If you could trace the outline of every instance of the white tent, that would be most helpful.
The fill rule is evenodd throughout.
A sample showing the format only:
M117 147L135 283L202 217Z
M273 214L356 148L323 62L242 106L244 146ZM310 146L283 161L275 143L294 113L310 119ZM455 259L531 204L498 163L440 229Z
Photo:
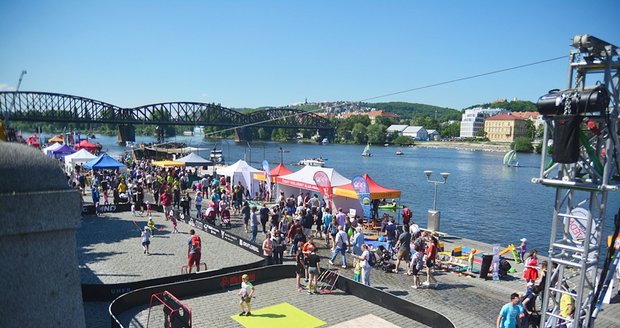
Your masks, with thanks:
M276 178L279 192L284 192L286 196L293 194L294 195L298 195L302 190L307 191L312 191L318 194L321 192L314 181L314 176L316 172L321 171L326 173L329 178L332 187L346 185L351 183L351 180L344 177L332 168L327 168L312 166L306 166L298 171L287 175L279 176Z
M64 161L65 159L65 167L67 171L72 171L72 170L76 164L82 164L90 161L98 157L94 155L89 152L85 149L81 149L75 153L71 154L72 155L65 156Z
M261 171L254 168L250 166L244 160L240 160L235 163L229 166L223 168L219 168L216 170L217 174L229 177L232 185L236 185L239 181L253 196L258 190L258 181L253 179L253 174Z
M51 153L56 150L62 147L64 145L57 142L47 147L42 149L43 153L49 156L51 156Z
M181 158L176 159L175 161L185 163L186 166L202 166L213 165L213 162L202 157L192 152L192 153L189 154Z

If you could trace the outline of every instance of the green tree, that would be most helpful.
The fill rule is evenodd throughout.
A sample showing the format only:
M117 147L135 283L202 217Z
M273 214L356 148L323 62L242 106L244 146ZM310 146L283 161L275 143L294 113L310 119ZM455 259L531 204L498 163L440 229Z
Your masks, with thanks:
M394 144L399 145L413 145L414 143L414 141L411 137L399 135L393 141Z
M367 130L365 125L361 123L355 123L351 132L354 142L359 144L363 144L367 142L368 140Z
M456 122L455 123L447 124L440 126L439 130L438 130L442 138L452 138L459 137L460 135L460 123Z
M385 142L386 136L386 131L387 127L381 124L373 124L369 126L368 126L366 130L368 137L368 142L372 143L373 144L381 144Z
M527 137L517 137L513 143L511 144L511 148L517 151L518 152L531 152L532 150L531 138Z
M536 128L533 121L528 119L529 120L525 120L525 122L526 136L532 139L535 138L536 134Z

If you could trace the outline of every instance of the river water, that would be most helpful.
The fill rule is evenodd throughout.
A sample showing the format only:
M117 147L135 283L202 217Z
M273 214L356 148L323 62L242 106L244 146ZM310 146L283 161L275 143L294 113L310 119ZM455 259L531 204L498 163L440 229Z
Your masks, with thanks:
M347 178L367 173L381 185L402 190L401 202L414 210L414 221L425 227L428 208L432 208L434 185L426 181L424 170L433 170L433 179L440 179L439 172L451 173L446 184L438 186L437 209L441 211L441 221L440 230L447 233L488 243L505 245L511 243L518 245L520 238L528 238L528 249L536 248L545 256L549 245L555 189L531 183L531 178L539 176L540 156L536 154L518 154L521 167L509 168L502 165L503 152L495 152L416 147L404 148L376 146L371 149L372 157L361 157L364 145L311 145L269 142L239 143L230 140L216 141L204 141L197 137L178 137L170 141L187 142L190 146L206 148L198 154L208 159L210 150L215 146L222 150L227 163L231 164L240 159L251 160L252 166L260 169L262 160L268 160L272 168L281 161L294 172L298 167L292 165L303 158L320 157L327 158L326 166L331 167ZM620 206L620 192L609 192L604 232L605 236L611 234L614 216ZM116 137L97 136L96 140L112 155L121 155L126 149L116 144ZM153 138L137 137L137 142L153 142ZM394 155L398 148L404 152L404 156ZM585 193L579 201L586 199ZM286 152L280 153L280 146Z

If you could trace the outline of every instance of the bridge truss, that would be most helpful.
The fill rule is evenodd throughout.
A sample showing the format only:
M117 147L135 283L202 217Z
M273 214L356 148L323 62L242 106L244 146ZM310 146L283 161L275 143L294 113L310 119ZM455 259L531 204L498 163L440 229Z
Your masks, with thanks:
M153 104L132 108L124 108L100 101L82 97L55 93L39 92L0 92L0 117L16 121L92 123L123 124L182 125L197 125L227 127L256 127L298 129L315 129L332 134L334 129L328 120L316 114L289 108L272 108L244 114L231 109L214 104L193 102L174 102Z
M602 234L606 215L608 194L618 190L619 183L617 177L620 164L620 145L618 131L620 64L618 47L588 35L577 35L574 39L569 61L568 89L541 97L538 106L545 120L545 126L540 176L531 181L556 189L549 252L550 263L542 307L542 327L557 327L563 322L572 322L572 327L591 327L595 319L598 300L602 285L596 285L600 275L599 264L601 248L607 239ZM571 298L574 302L574 316L561 313L560 304ZM547 154L547 146L553 141L554 153L552 162ZM574 160L560 159L561 155L570 153L574 149ZM567 133L571 134L574 146L570 147ZM568 129L569 122L577 120L573 128ZM544 97L551 101L545 104ZM594 87L596 81L603 82ZM557 265L557 269L552 271L553 265ZM600 102L593 101L596 96Z

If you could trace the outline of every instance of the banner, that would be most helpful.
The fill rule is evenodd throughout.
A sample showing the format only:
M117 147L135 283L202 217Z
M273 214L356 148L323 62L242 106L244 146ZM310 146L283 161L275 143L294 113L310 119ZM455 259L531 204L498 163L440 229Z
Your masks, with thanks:
M369 186L367 181L363 177L358 175L352 178L352 184L354 189L358 195L358 198L362 207L364 211L364 216L370 219L371 215L371 203Z
M262 165L263 169L265 173L266 183L266 191L270 192L269 193L269 197L271 197L271 186L270 171L269 164L267 160L263 160Z
M331 182L328 176L324 171L318 171L314 174L313 179L318 188L327 204L326 206L333 209L332 202L332 191Z

